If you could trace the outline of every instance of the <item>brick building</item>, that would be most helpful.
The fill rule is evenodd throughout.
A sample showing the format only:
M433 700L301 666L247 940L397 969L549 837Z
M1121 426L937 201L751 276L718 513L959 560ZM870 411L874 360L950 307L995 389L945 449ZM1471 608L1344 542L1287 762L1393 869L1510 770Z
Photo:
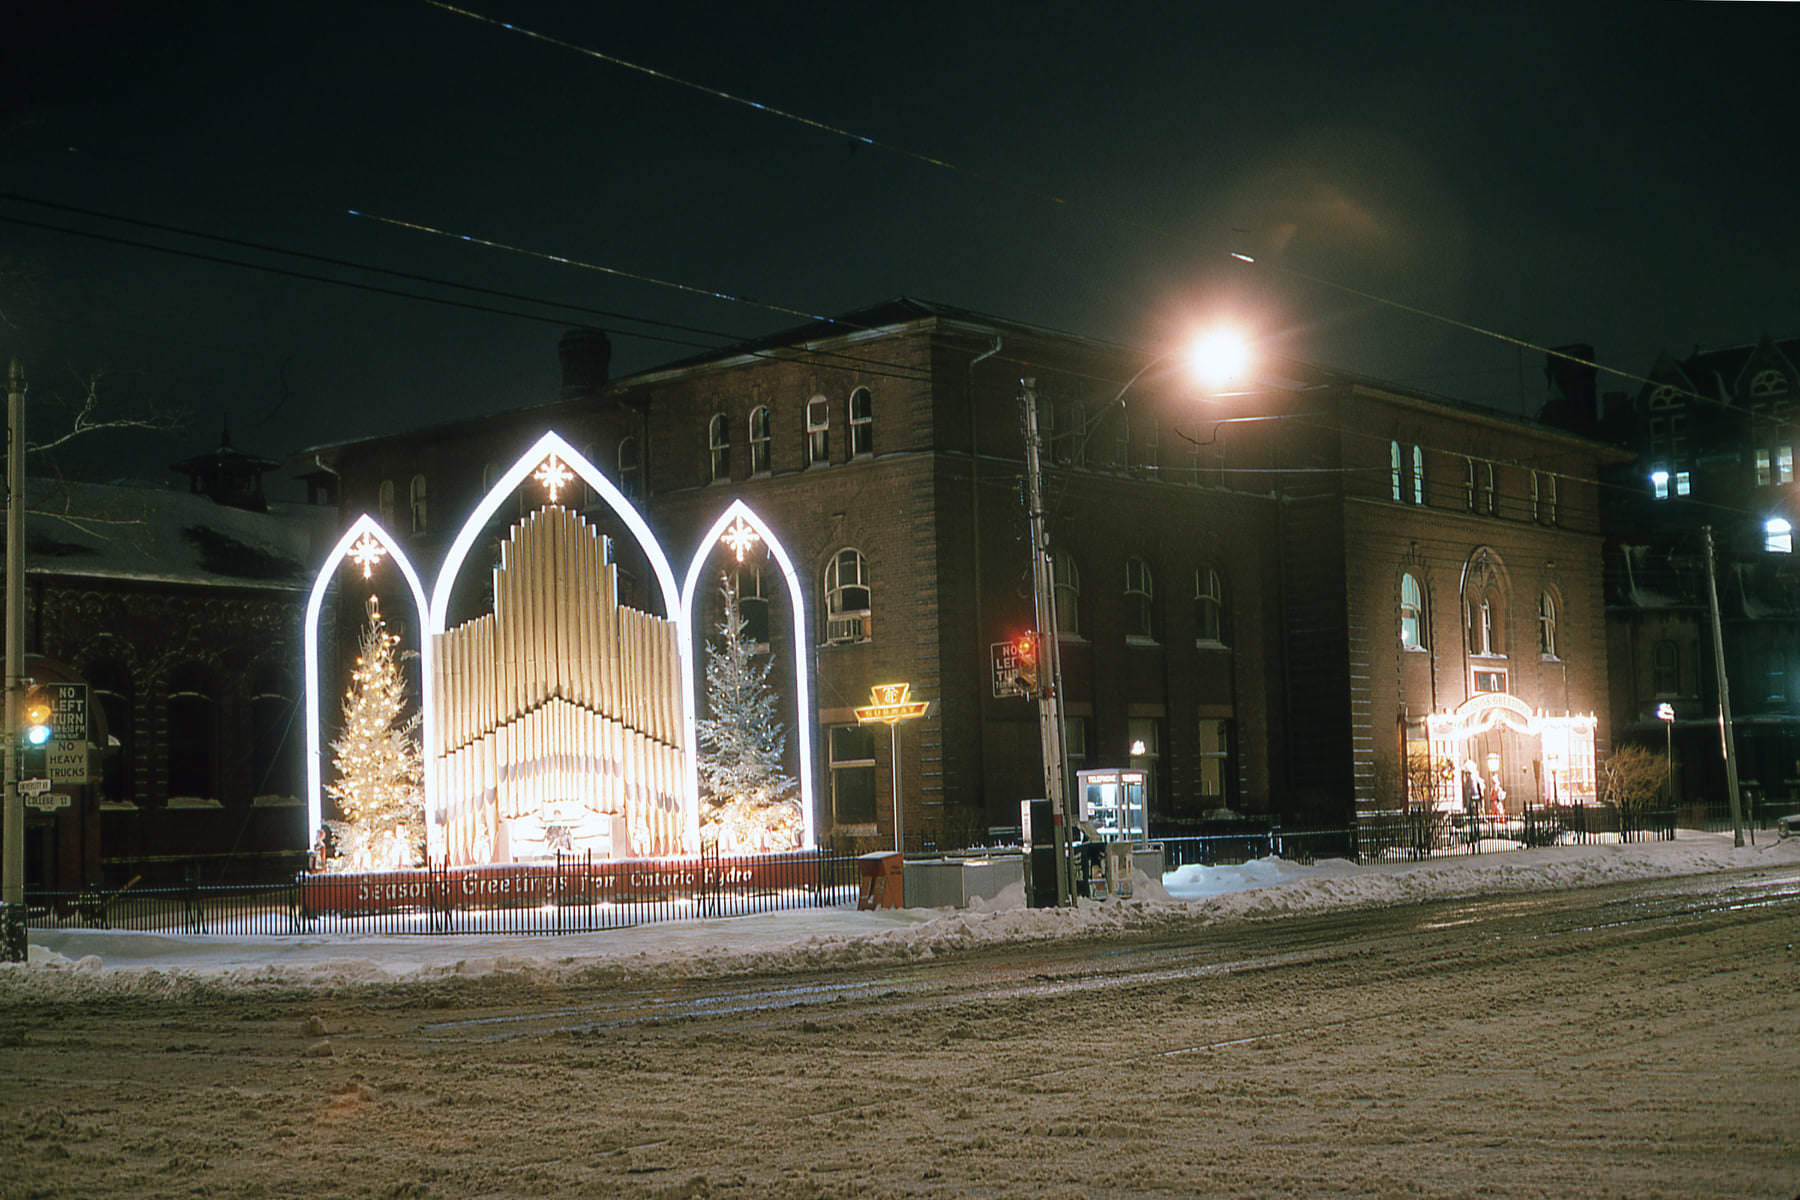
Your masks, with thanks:
M1487 688L1513 693L1535 714L1591 713L1605 708L1594 475L1603 449L1578 437L1290 363L1239 395L1205 397L1134 350L906 299L618 380L606 379L604 338L590 332L564 338L565 395L541 407L308 451L339 476L341 522L367 510L413 541L408 553L429 575L490 481L547 428L561 432L633 496L677 565L733 499L744 499L776 532L799 567L810 623L802 651L815 699L819 830L853 844L879 845L892 836L889 746L853 721L873 685L904 680L935 709L900 733L907 844L959 845L1018 824L1018 802L1042 790L1035 706L992 693L989 648L1033 624L1023 502L1020 378L1033 379L1044 434L1071 766L1144 766L1153 777L1152 832L1169 836L1233 816L1343 825L1357 809L1398 804L1378 786L1413 731ZM737 564L715 547L708 568L732 569L775 659L777 684L792 688L789 599L766 559ZM621 536L617 559L640 604L657 608L644 565ZM458 620L484 603L475 570L458 581ZM1536 747L1508 746L1508 769L1531 775ZM587 496L574 500L605 528L612 517Z

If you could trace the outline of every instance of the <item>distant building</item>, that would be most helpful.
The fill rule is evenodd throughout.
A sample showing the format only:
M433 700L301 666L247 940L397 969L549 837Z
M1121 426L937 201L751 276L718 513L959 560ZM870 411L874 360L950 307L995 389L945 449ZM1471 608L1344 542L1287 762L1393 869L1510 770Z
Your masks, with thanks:
M1800 524L1800 497L1795 484L1795 450L1800 441L1800 340L1764 339L1754 344L1658 359L1635 391L1608 393L1595 403L1594 371L1563 362L1551 366L1552 394L1544 419L1588 430L1629 450L1635 458L1608 468L1605 513L1608 537L1607 600L1615 735L1671 755L1677 804L1717 808L1725 803L1726 784L1719 739L1719 701L1705 563L1705 528L1715 545L1717 593L1741 785L1751 805L1800 803L1800 707L1795 689L1800 661L1800 566L1793 558L1794 527ZM1657 715L1663 704L1674 710L1668 726Z
M1070 767L1137 766L1150 771L1152 836L1198 832L1238 818L1345 828L1362 812L1442 801L1458 754L1494 754L1512 806L1591 793L1594 755L1609 745L1596 480L1602 461L1621 456L1586 438L1310 366L1268 366L1252 394L1207 398L1135 350L934 304L903 300L620 379L606 378L604 337L589 331L564 339L565 395L544 406L306 452L339 481L340 527L365 510L413 542L409 553L428 577L491 480L547 428L563 433L634 498L677 564L731 501L741 497L773 527L799 566L808 616L803 657L813 682L819 830L846 847L877 848L893 837L890 748L852 715L876 684L905 681L936 709L901 732L901 792L909 848L964 846L1017 826L1020 801L1042 791L1035 706L993 693L989 648L1033 625L1023 506L1020 378L1034 379L1046 445ZM790 602L768 558L753 556L735 570L753 624L791 688ZM643 564L617 539L625 587L654 609ZM486 604L478 568L458 584L456 621ZM1408 753L1427 761L1434 795L1405 795ZM505 507L483 536L497 540L518 510ZM1569 749L1568 721L1588 731L1586 752ZM604 525L611 517L579 493L571 502Z

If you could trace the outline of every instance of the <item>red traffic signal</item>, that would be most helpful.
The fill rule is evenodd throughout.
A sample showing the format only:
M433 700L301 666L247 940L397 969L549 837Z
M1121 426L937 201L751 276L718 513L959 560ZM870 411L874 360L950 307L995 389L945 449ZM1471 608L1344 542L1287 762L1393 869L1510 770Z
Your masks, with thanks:
M1037 634L1032 631L1017 636L1014 640L1014 650L1018 685L1027 694L1035 692L1039 689L1039 660Z

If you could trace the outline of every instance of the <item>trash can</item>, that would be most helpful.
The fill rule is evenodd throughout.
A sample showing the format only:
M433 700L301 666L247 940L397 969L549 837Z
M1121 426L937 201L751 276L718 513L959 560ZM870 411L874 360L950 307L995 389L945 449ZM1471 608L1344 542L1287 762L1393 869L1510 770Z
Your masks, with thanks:
M861 884L858 907L860 911L881 908L899 908L904 906L903 857L899 852L875 852L858 856Z

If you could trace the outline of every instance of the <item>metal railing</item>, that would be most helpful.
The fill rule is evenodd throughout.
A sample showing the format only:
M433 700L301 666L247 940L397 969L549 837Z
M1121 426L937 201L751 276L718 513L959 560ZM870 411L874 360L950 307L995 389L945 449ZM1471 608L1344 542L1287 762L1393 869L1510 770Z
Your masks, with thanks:
M508 933L549 934L588 932L684 918L721 917L855 903L860 882L856 860L819 851L659 860L597 861L590 856L562 856L553 861L488 867L430 867L379 873L305 873L261 884L209 885L29 893L26 920L31 927L136 930L175 934L276 935L305 933L402 934Z

